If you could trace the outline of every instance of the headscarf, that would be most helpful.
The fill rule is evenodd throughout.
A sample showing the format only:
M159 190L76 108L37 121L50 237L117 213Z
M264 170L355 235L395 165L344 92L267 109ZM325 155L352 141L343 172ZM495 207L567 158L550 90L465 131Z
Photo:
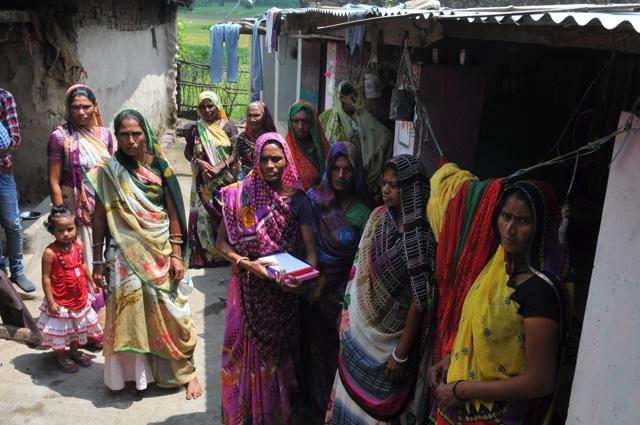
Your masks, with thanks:
M399 214L404 229L401 235L402 255L408 271L411 289L417 305L420 311L430 311L434 304L435 282L434 277L436 245L434 236L428 224L425 213L430 193L425 172L421 162L412 155L404 154L393 157L384 167L396 170L399 193L399 205L394 213L388 208L383 221L383 227L391 228L395 226L394 214Z
M293 104L289 112L288 132L286 136L286 140L291 150L293 158L303 183L305 190L316 184L319 180L324 171L325 159L325 155L329 148L329 145L319 122L317 113L313 105L308 102L302 100ZM304 150L297 140L292 124L293 116L300 111L305 111L306 118L310 126L310 136L316 149L316 156L311 155L308 151Z
M220 118L225 120L229 120L223 106L222 102L219 96L215 92L211 91L204 91L199 94L198 99L198 106L200 106L204 100L208 100L212 101L218 110ZM201 118L201 114L198 107L197 113Z
M356 124L352 118L344 111L342 104L342 92L346 85L352 85L347 81L341 81L334 90L333 95L333 103L328 120L324 129L327 139L331 142L338 140L342 137L346 137L346 140L354 141L350 139L359 139L360 135ZM362 105L356 104L355 107L357 112L362 109ZM360 140L356 140L356 143L360 144Z
M95 93L88 85L82 84L77 84L70 86L66 93L66 119L71 122L71 118L69 109L70 101L70 97L73 91L79 88L85 89L89 91L95 95ZM102 120L98 104L96 101L92 123L93 126L97 126L104 127L103 120Z
M261 126L264 132L276 132L276 128L274 123L273 118L269 110L264 101L261 100L251 101L247 107L247 111L251 106L257 106L261 111L263 115L262 122ZM258 136L253 134L251 126L247 124L246 128L244 132L249 140L255 142Z
M223 211L227 228L228 238L231 243L235 243L246 237L251 237L256 234L258 225L269 213L269 207L273 199L280 200L280 197L262 177L259 160L263 147L270 141L277 141L282 145L287 163L286 167L281 177L282 184L291 188L302 189L302 184L298 176L297 170L287 143L277 132L263 134L256 142L256 159L252 172L240 182L227 187L241 187L242 196L247 196L250 202L242 208L228 209L236 206L235 200L225 198L224 194L230 192L223 189L223 201L225 205Z
M500 236L497 223L502 207L507 198L516 191L521 192L527 199L534 218L534 233L531 239L528 257L529 263L529 268L533 273L553 286L560 283L567 268L567 248L566 243L561 243L558 236L561 219L560 206L552 187L546 182L531 180L524 180L506 184L493 214L493 225L496 236L500 241ZM510 263L510 256L505 254L508 263Z
M310 193L313 202L318 205L325 207L334 207L335 197L333 189L331 185L330 178L331 171L336 161L341 155L345 157L354 170L354 192L355 196L368 206L371 206L368 188L366 184L364 169L359 151L355 145L349 142L337 142L332 144L327 154L325 169L322 180L319 185L312 189Z

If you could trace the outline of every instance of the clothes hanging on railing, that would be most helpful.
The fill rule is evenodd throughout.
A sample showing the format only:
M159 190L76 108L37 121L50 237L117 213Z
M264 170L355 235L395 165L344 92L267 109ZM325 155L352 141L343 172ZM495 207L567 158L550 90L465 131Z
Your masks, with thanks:
M258 100L260 96L260 92L263 87L262 56L261 50L259 30L260 25L266 20L266 16L264 15L259 18L255 22L252 30L251 59L251 101Z
M227 56L227 82L237 82L238 70L238 45L240 25L236 24L220 24L214 25L210 28L211 60L210 58L210 77L212 83L217 83L221 81L223 72L223 42L225 43Z
M280 19L281 9L274 7L267 11L266 18L267 21L265 43L267 48L267 52L271 53L278 50L278 36L280 28Z

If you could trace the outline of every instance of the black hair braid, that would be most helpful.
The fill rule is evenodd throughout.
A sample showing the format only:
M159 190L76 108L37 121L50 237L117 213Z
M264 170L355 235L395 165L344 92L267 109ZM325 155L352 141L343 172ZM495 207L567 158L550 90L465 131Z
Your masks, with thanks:
M78 218L64 205L58 206L53 206L47 220L44 224L45 227L49 233L53 234L54 230L54 224L55 220L66 217L73 217L75 225L78 226L79 222Z

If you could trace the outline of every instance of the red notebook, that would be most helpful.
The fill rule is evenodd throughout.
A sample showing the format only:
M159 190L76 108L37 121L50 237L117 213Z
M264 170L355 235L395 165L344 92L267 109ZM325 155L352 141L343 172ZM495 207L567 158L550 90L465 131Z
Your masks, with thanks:
M273 265L267 266L267 271L275 275L275 273L284 270L287 276L292 276L297 278L298 280L303 281L309 280L319 276L319 272L312 266L287 253L280 253L263 257L258 260L275 263Z

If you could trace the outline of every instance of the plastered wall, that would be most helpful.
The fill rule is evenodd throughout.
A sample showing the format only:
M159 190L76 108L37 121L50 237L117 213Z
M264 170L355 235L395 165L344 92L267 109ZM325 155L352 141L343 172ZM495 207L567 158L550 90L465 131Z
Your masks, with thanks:
M640 416L640 399L638 392L640 381L640 265L639 259L640 251L640 169L640 120L633 120L634 129L627 139L624 133L617 137L613 154L623 149L611 166L594 264L581 338L567 421L566 425L593 424L637 424ZM623 113L620 120L620 126L626 122L629 114Z

